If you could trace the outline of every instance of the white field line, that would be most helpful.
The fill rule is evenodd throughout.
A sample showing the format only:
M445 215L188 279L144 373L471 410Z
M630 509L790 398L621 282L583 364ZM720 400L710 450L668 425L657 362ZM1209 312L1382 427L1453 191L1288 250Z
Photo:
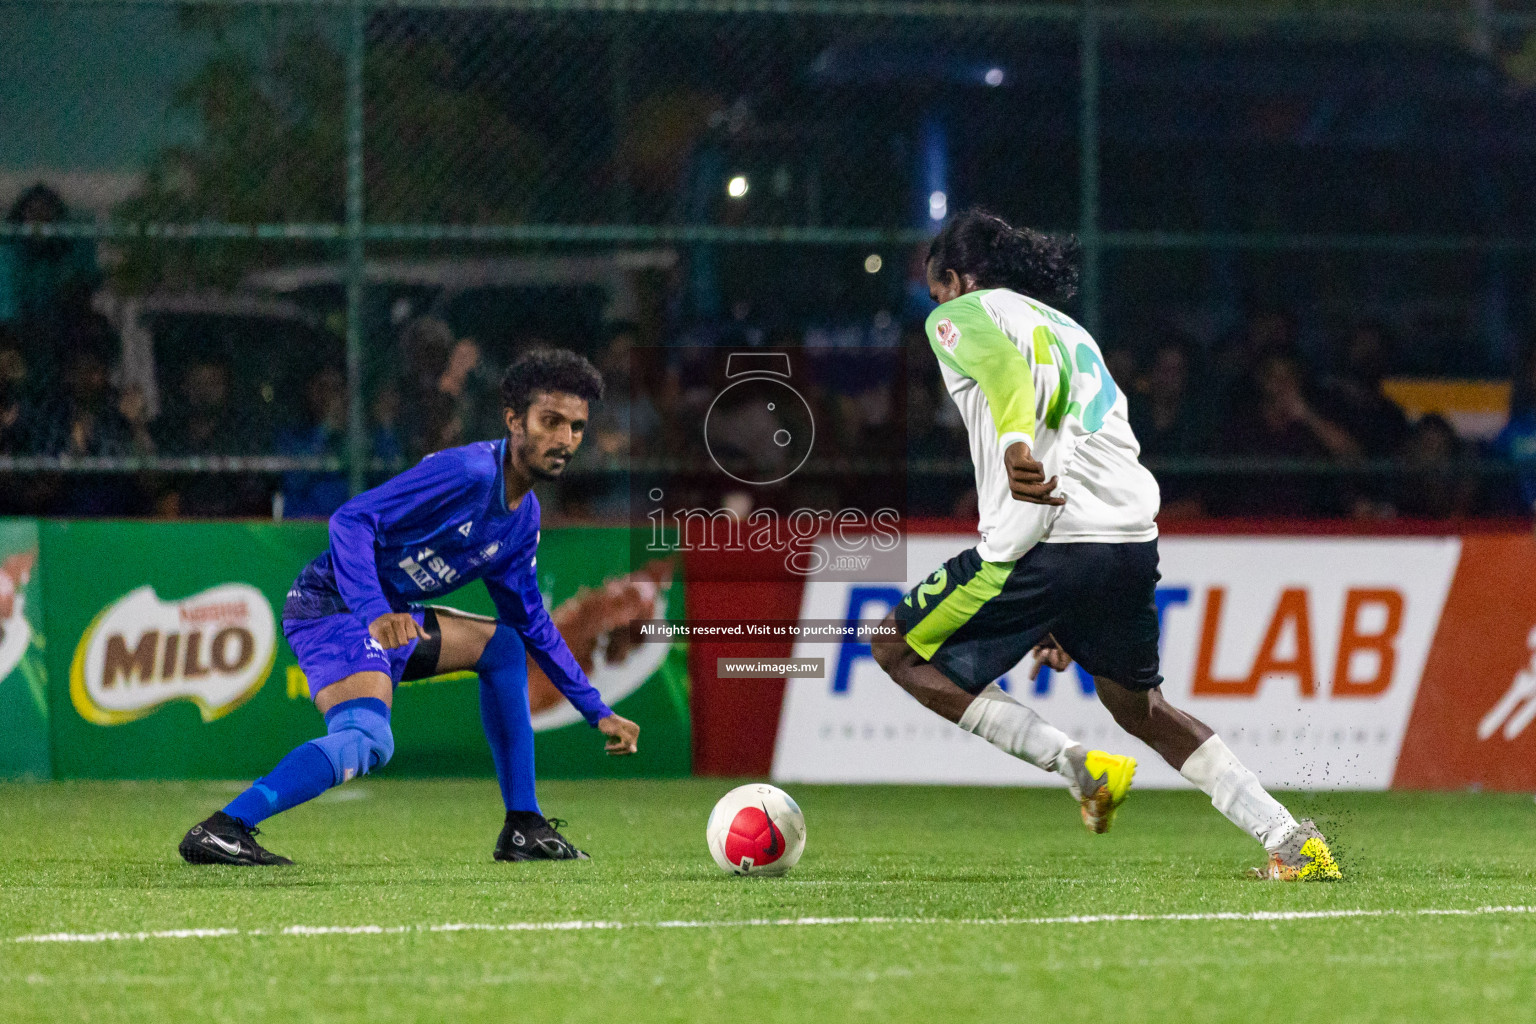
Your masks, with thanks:
M432 925L289 926L278 929L185 929L154 931L38 934L13 937L10 943L95 943L160 939L195 939L264 936L380 935L465 932L532 932L610 930L704 929L766 927L894 925L997 927L1112 924L1134 922L1279 922L1363 918L1465 917L1536 914L1536 906L1511 905L1468 908L1376 909L1349 909L1306 911L1261 911L1153 914L1107 914L1046 917L949 918L887 916L767 918L733 920L607 921L603 920L485 923L448 923Z

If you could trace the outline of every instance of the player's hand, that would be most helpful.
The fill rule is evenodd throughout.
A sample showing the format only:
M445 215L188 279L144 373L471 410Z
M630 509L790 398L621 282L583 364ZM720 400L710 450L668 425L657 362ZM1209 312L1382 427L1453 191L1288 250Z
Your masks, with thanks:
M637 752L637 744L640 728L636 723L616 714L611 714L597 722L597 729L607 737L605 751L610 755L629 755Z
M1043 667L1048 667L1053 671L1058 673L1066 671L1072 664L1072 659L1059 645L1053 635L1048 634L1045 639L1035 646L1032 652L1037 660L1030 673L1030 680L1035 680Z
M414 639L428 639L428 634L415 620L411 614L391 612L377 617L369 626L369 633L385 650L403 647Z
M1018 441L1009 446L1004 455L1005 467L1008 476L1010 491L1015 500L1046 505L1058 506L1066 504L1066 497L1051 494L1059 483L1056 477L1045 480L1042 464L1033 458L1029 447L1024 441Z

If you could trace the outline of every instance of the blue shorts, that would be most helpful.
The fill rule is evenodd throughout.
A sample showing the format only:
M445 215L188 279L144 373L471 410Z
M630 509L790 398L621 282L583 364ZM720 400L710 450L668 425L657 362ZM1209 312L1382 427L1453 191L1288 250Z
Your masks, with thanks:
M352 674L369 671L386 673L397 686L407 675L408 666L422 641L416 637L404 646L386 650L372 637L367 627L351 614L335 614L313 619L284 619L283 631L307 680L311 699L323 688ZM425 626L427 609L415 608L411 613L417 624ZM431 665L425 675L431 675Z

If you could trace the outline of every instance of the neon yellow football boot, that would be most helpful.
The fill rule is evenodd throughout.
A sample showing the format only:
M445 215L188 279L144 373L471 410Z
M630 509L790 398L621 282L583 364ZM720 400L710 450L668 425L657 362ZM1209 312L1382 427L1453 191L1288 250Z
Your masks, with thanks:
M1323 836L1311 819L1301 819L1297 827L1287 837L1279 849L1272 853L1265 867L1252 869L1254 875L1265 880L1286 881L1336 881L1342 879L1342 873Z
M1137 763L1133 757L1108 753L1100 750L1085 750L1079 745L1068 749L1064 755L1071 770L1068 777L1072 794L1080 803L1083 822L1090 832L1101 834L1107 832L1111 825L1116 811L1126 798L1131 787Z

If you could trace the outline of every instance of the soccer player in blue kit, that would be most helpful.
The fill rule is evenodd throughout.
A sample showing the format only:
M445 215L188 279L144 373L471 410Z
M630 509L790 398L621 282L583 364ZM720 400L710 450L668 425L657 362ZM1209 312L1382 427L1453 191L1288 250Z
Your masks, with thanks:
M538 350L515 361L501 383L507 437L437 452L405 472L347 502L329 520L330 547L301 572L283 606L283 629L326 724L326 735L298 746L226 807L189 830L178 849L189 864L273 865L293 863L256 844L257 823L387 763L395 749L389 721L393 691L398 682L469 669L480 676L481 712L507 814L493 854L497 860L586 859L542 814L535 795L534 738L527 692L526 650L561 692L605 737L608 754L635 754L640 727L610 710L585 676L544 607L535 572L541 510L532 485L558 478L580 445L591 403L603 397L602 377L586 359L565 350ZM494 619L416 603L451 591L483 578L499 615Z

